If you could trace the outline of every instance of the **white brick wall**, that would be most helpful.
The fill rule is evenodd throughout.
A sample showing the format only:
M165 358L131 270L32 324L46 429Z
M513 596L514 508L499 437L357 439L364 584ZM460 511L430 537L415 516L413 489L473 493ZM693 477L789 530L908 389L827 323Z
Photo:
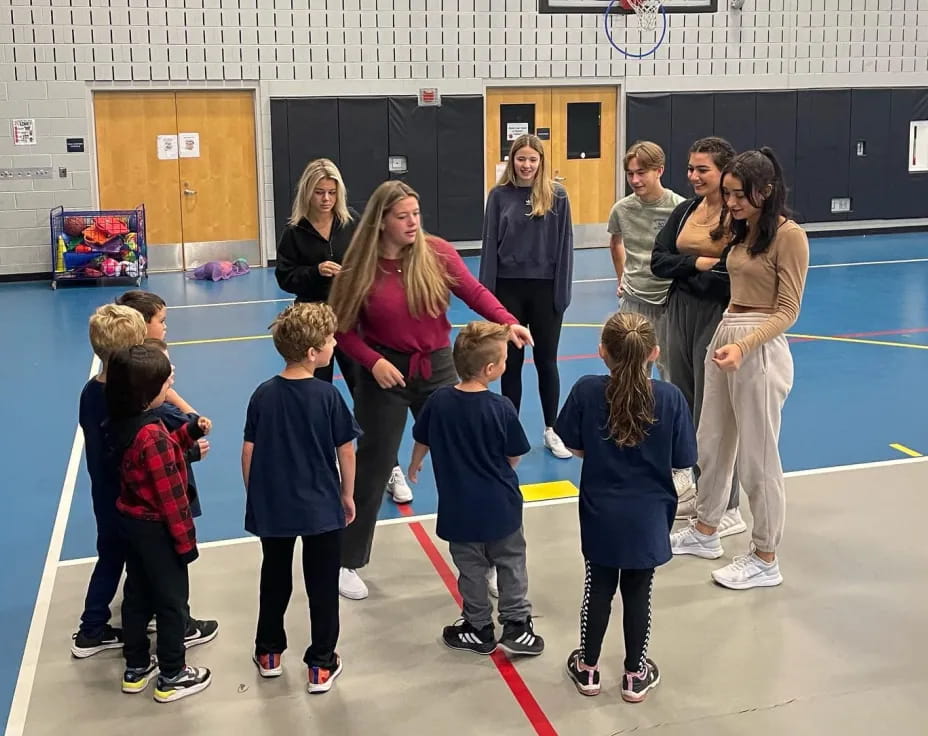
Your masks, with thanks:
M275 96L413 93L426 82L439 85L443 93L481 93L486 85L565 79L624 85L625 91L880 86L928 83L928 0L747 0L744 11L730 11L725 0L716 14L671 15L667 39L654 57L642 62L624 59L604 41L599 15L541 15L534 0L0 0L0 168L51 164L56 179L0 184L0 274L49 270L47 210L56 203L71 207L94 206L91 154L66 154L65 137L84 137L89 152L92 144L88 109L91 89L244 86L258 89L263 192L263 238L273 232L270 175L269 98ZM615 40L633 52L652 45L633 20L618 19L613 24ZM33 147L12 146L9 121L15 117L35 117L39 142ZM69 169L66 179L56 178L59 166Z

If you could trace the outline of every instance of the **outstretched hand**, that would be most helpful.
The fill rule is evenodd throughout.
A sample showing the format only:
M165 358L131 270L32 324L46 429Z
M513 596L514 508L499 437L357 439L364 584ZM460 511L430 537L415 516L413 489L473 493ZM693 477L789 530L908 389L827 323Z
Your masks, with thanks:
M512 325L510 329L510 334L509 339L516 347L521 348L527 344L533 346L534 342L531 334L528 328L522 325Z

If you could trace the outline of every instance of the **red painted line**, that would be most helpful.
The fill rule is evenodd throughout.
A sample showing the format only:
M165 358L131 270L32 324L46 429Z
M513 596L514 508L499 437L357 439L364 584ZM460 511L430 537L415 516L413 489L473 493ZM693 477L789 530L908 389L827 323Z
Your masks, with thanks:
M501 650L497 649L491 656L491 659L534 729L539 736L557 736L557 732L513 664ZM463 608L463 602L458 589L457 578L420 522L411 522L408 526L459 608ZM398 505L399 512L406 517L413 516L414 512L410 504Z

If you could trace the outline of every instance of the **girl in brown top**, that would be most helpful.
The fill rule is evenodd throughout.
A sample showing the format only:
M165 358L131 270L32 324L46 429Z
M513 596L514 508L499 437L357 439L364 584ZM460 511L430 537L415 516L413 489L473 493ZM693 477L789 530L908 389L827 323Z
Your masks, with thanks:
M786 189L780 165L771 149L741 153L724 168L722 176L723 209L721 231L726 231L731 243L726 261L731 283L731 301L707 350L703 406L697 437L701 473L697 501L697 519L686 528L671 535L672 552L714 559L723 554L717 530L727 503L735 462L754 517L751 551L711 574L717 583L735 590L779 585L782 581L775 552L783 534L785 506L784 477L777 448L782 408L793 382L793 363L784 332L797 320L809 262L809 245L804 231L786 216Z

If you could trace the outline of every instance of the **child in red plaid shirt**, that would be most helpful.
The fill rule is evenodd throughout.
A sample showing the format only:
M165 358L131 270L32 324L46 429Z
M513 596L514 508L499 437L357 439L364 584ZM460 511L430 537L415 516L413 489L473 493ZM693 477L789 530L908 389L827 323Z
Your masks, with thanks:
M196 535L187 492L187 474L183 453L211 430L211 421L194 415L190 421L170 434L154 412L163 403L173 381L170 360L159 350L144 346L135 346L112 354L108 367L106 389L110 435L119 464L121 485L116 505L127 544L126 569L122 614L126 668L122 685L123 693L142 693L152 679L158 676L154 697L158 702L170 702L202 691L210 684L211 674L208 668L186 666L184 640L188 614L189 582L187 565L198 557ZM153 614L158 620L157 658L151 656L147 626Z

